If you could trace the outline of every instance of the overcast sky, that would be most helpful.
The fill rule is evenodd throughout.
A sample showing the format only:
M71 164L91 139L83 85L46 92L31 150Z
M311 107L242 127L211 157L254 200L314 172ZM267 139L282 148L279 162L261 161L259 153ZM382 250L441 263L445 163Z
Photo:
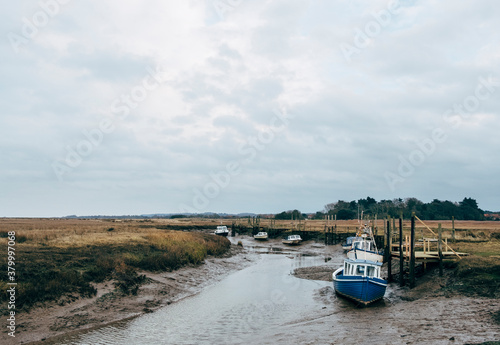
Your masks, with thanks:
M335 201L372 197L376 200L415 197L423 201L476 199L481 209L500 211L500 164L498 156L500 145L500 8L496 1L384 1L283 0L101 1L43 0L39 1L11 1L3 5L1 15L0 78L0 216L26 216L105 215L190 212L273 213L294 209L312 213Z

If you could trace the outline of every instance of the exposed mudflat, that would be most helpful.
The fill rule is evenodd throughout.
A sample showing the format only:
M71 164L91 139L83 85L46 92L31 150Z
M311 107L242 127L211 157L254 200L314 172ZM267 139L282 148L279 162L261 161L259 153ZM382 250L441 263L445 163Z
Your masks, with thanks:
M21 318L15 343L25 343L51 337L51 341L44 341L39 343L58 343L56 336L67 338L68 333L78 333L129 318L140 316L131 323L117 328L125 338L136 323L140 325L139 336L144 326L157 327L166 319L184 319L179 325L171 324L170 336L187 329L193 329L176 343L212 344L215 338L218 344L475 344L489 341L500 341L500 300L492 298L466 297L444 288L448 277L439 277L435 271L419 278L415 289L399 288L396 282L389 286L384 300L366 308L358 308L350 302L336 296L330 282L332 272L341 265L345 255L339 246L325 246L312 242L306 242L299 246L285 246L278 239L258 243L246 235L230 239L233 243L231 255L223 258L210 258L201 266L184 268L177 271L154 274L143 272L149 279L140 288L137 296L124 296L114 292L112 282L98 286L98 295L90 299L78 299L63 306L55 305L36 309ZM200 308L206 302L209 314L219 313L222 320L214 325L209 323L212 338L202 338L203 332L198 328L205 322ZM261 254L277 254L286 261L266 259L269 278L260 275ZM217 282L224 283L229 292L218 295ZM288 270L276 270L276 265L287 264ZM200 300L182 299L196 294ZM297 306L289 302L297 297ZM155 344L153 340L148 342L144 340L142 344ZM317 283L300 283L304 279ZM214 296L221 296L216 304ZM61 344L74 344L64 340ZM240 240L243 247L235 245ZM212 291L205 296L206 289Z

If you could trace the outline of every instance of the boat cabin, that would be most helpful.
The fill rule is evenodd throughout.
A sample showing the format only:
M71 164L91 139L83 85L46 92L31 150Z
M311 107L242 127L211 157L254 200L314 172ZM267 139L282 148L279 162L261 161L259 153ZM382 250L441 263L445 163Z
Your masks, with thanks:
M344 265L343 276L360 276L365 277L376 278L380 278L380 271L382 264L378 262L369 261L365 260L345 260Z
M356 238L353 243L352 246L353 249L361 250L366 251L371 251L376 252L376 250L375 243L372 241L365 238Z

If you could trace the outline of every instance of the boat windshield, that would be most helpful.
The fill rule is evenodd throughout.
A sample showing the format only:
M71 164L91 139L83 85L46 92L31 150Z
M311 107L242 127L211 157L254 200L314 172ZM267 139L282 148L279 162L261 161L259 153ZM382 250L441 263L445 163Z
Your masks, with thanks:
M364 250L371 250L371 242L365 241L358 241L354 243L354 247L357 249Z
M379 267L371 266L373 265L347 263L346 261L344 268L344 274L347 275L359 276L368 277L379 277L380 271Z
M376 268L372 266L368 266L367 269L366 275L369 277L373 277L375 276Z

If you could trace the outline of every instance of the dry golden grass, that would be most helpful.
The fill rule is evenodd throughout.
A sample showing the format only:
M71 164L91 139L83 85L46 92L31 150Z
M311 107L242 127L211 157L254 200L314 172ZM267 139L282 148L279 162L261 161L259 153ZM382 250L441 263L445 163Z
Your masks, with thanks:
M15 231L16 276L19 292L24 296L18 307L26 311L36 304L51 300L56 300L65 294L76 293L88 296L95 294L95 289L90 283L113 278L119 283L119 288L127 293L136 291L143 279L134 272L138 270L155 271L174 270L189 264L199 265L209 255L223 255L230 248L230 243L226 238L197 232L174 231L155 228L166 225L162 222L146 222L142 220L111 221L107 220L49 219L5 219L0 219L0 247L7 248L7 232ZM0 314L7 313L5 302L7 295L0 296ZM7 265L7 256L0 257L0 264ZM5 290L7 283L0 279L0 287Z
M191 226L210 230L221 224L229 227L233 224L251 227L254 221L247 218L233 219L213 219L191 218L165 219L110 220L66 219L16 219L2 218L0 222L0 232L15 231L18 239L27 245L40 246L66 247L96 245L136 243L147 243L154 234L164 234L167 226L180 226L188 230ZM332 227L336 225L338 233L347 232L355 232L359 225L358 220L340 220L336 221L314 220L299 221L283 220L274 220L262 218L259 222L259 227L272 227L281 229L313 231L323 232L326 226ZM472 242L489 240L500 232L500 222L492 221L455 221L455 239ZM438 223L442 225L444 238L452 239L452 221L428 221L424 223L437 233ZM432 233L427 230L420 222L416 221L417 237L433 237ZM385 220L378 219L374 225L379 235L383 234ZM405 235L410 231L410 220L404 220L403 225ZM6 242L6 238L1 238L0 243ZM398 227L398 219L395 226Z
M63 247L80 246L113 244L136 243L142 243L146 242L145 236L152 233L161 231L154 228L141 228L141 221L130 221L116 222L104 220L50 219L0 219L0 228L2 232L15 231L19 242L24 240L26 245L35 245L33 246L46 245L56 247Z

